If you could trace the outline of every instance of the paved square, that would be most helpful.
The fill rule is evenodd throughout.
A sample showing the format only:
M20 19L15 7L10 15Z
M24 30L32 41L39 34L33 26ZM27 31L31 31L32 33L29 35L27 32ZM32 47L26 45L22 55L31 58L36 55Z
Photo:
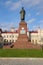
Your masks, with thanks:
M0 58L0 65L43 65L43 59L39 59L31 58Z

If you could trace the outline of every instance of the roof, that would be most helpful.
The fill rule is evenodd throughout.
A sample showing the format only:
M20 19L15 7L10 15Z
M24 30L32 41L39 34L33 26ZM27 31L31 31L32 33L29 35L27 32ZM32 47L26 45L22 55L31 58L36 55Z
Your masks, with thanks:
M1 33L4 33L9 34L14 33L18 33L18 30L17 30L13 32L9 31L5 31Z
M9 31L4 31L1 33L11 34L11 33L15 34L13 33L18 33L18 30L17 30L13 32ZM38 33L38 31L28 31L27 29L27 32L32 33Z
M28 31L31 33L38 33L38 31Z
M1 32L3 33L7 33L5 34L9 33L7 34L14 33L19 33L17 32Z
M0 28L1 33L2 31L2 29Z

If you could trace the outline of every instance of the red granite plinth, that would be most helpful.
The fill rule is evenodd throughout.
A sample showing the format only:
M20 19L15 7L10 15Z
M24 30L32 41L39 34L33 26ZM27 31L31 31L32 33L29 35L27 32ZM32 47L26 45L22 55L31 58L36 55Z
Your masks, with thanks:
M15 44L14 42L14 47L12 48L17 49L42 49L40 45L35 45L30 42L16 42Z
M29 38L27 36L27 23L25 22L20 22L19 25L19 35L17 40L14 44L13 42L14 46L13 48L18 49L34 49L32 48L37 49L41 49L41 48L38 44L37 46L33 44L29 41L28 42ZM20 29L21 31L23 27L26 32L25 34L21 34L20 31Z
M14 44L13 42L14 46L13 48L18 49L41 49L41 46L39 45L32 44L32 43L28 41L28 38L25 34L23 38L21 34L18 38L18 39Z

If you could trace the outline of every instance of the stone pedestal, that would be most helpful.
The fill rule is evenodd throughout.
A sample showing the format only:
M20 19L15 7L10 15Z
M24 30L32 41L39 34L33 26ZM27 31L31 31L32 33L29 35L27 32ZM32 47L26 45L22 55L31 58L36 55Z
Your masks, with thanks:
M41 49L41 47L39 46L37 46L33 44L29 41L28 42L29 38L27 36L27 23L23 21L19 23L19 28L18 32L19 30L19 35L17 40L14 44L14 47L12 48L19 49L33 49L31 48L37 49Z
M18 29L19 33L19 36L17 41L21 42L28 41L27 32L27 23L23 21L19 23L19 31Z

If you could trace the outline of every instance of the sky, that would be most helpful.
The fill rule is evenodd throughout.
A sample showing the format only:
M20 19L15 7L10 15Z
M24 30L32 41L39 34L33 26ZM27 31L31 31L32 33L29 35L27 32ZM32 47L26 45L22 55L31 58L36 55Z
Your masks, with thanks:
M23 6L26 12L25 18L25 22L27 22L28 30L37 30L37 28L41 27L39 28L43 29L43 0L0 0L0 28L2 28L2 30L11 30L9 29L13 27L17 29L19 27L20 19L20 11Z

